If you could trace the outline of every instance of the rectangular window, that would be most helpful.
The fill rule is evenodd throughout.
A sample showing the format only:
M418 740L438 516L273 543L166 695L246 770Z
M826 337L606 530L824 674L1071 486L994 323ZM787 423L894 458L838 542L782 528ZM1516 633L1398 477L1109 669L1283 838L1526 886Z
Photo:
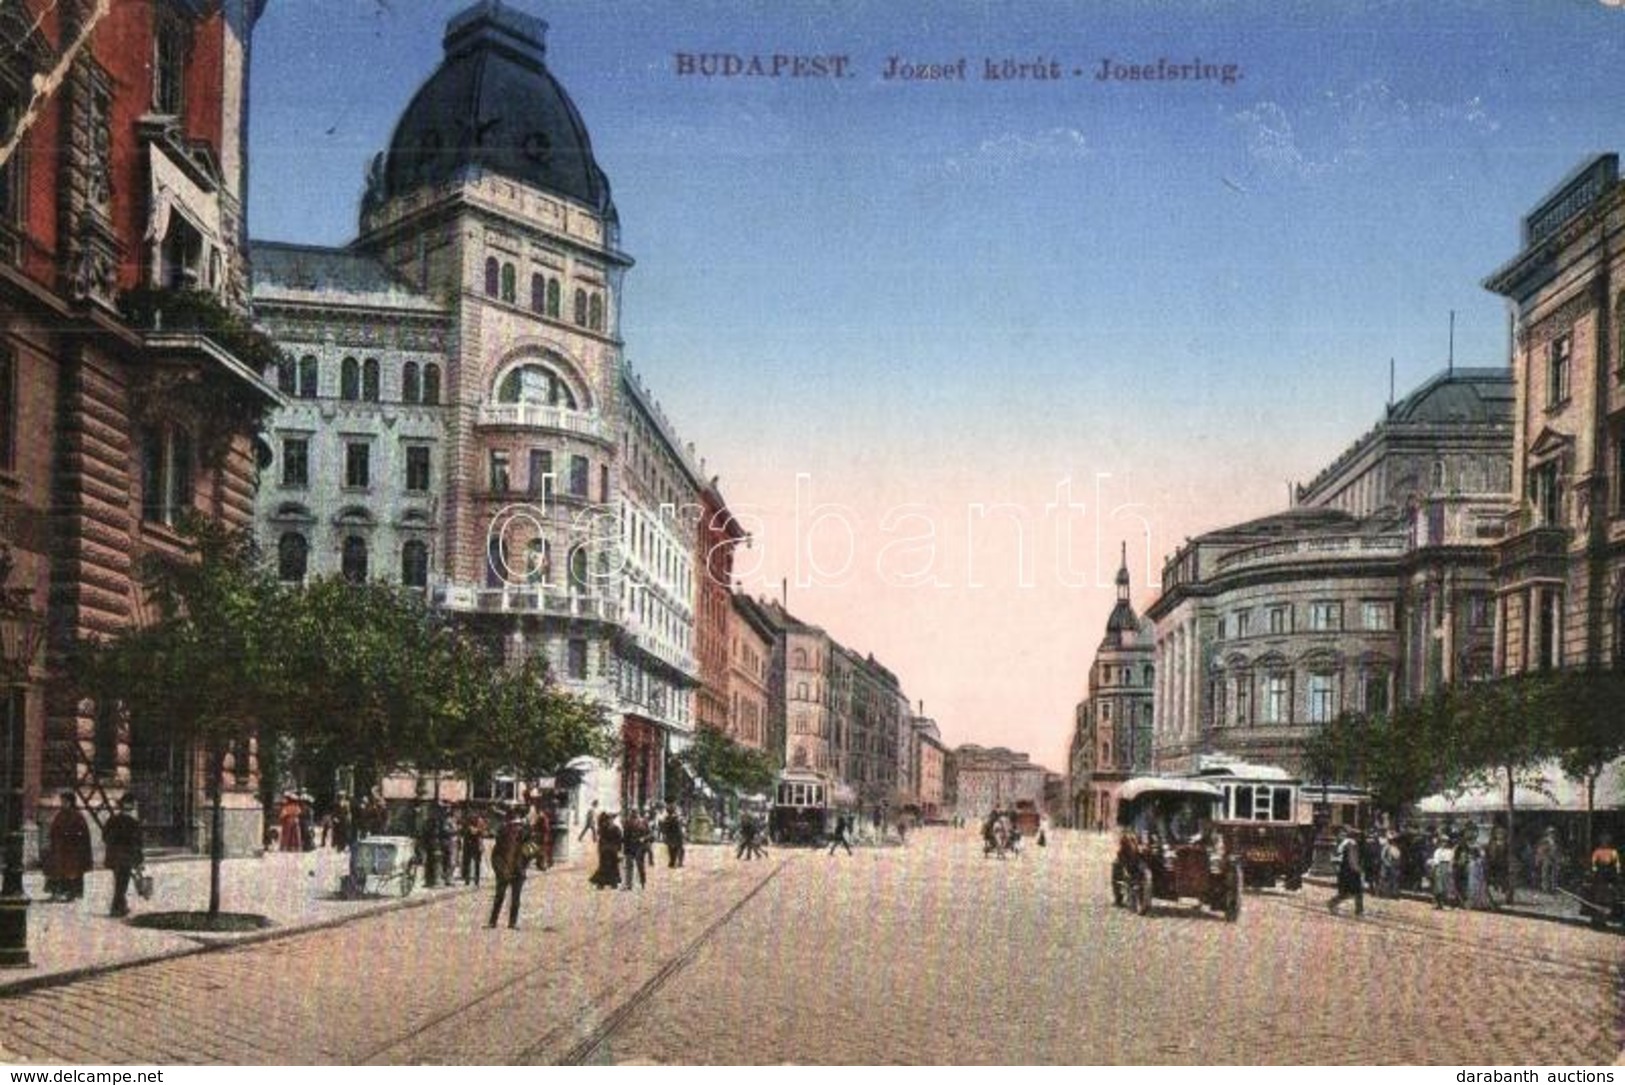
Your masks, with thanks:
M309 483L309 457L308 440L303 438L290 438L283 441L283 458L282 485L289 487L306 487Z
M568 640L567 651L567 674L570 679L583 680L587 678L587 668L588 648L586 639L575 638Z
M1361 620L1362 628L1369 631L1391 631L1393 627L1393 605L1386 601L1364 601L1361 605Z
M551 451L532 448L529 452L527 488L530 496L543 498L544 502L550 501L553 493L553 473Z
M1238 725L1248 725L1251 721L1251 701L1252 683L1250 675L1242 674L1235 677L1233 690L1234 722Z
M609 504L609 495L610 477L608 465L600 465L600 504Z
M1311 674L1308 679L1307 694L1307 706L1309 723L1328 723L1333 719L1337 712L1336 697L1336 676L1331 674Z
M13 227L18 223L21 185L15 180L22 176L19 164L21 148L20 142L5 163L0 165L0 227ZM17 95L11 88L0 86L0 132L8 135L13 132L21 115ZM6 253L6 259L14 259L16 254Z
M588 495L590 466L588 459L583 456L576 455L571 457L570 491L571 495L585 499Z
M1262 722L1270 724L1280 724L1288 722L1290 717L1290 685L1289 676L1282 674L1272 674L1264 678L1264 695L1262 709Z
M1250 623L1251 613L1250 609L1245 609L1235 612L1234 619L1235 637L1242 638L1250 636Z
M1553 340L1548 349L1548 391L1547 408L1555 408L1567 402L1570 397L1570 382L1572 343L1572 335L1566 334Z
M1342 625L1342 606L1340 602L1331 601L1311 602L1309 609L1309 622L1311 631L1323 632L1340 630Z
M405 489L409 492L420 493L427 492L430 487L431 459L429 447L414 445L406 448L406 468Z
M1388 710L1388 696L1389 678L1386 672L1366 672L1363 678L1363 709L1366 714L1373 716L1384 715Z
M508 451L492 450L489 455L489 477L490 487L493 492L500 493L507 492L511 487L510 466L510 457Z
M1536 526L1561 526L1561 494L1558 462L1554 461L1532 468L1529 474L1529 495L1536 518Z
M351 441L346 444L345 474L345 487L363 489L370 485L370 447L367 443Z
M188 432L178 427L148 426L142 429L142 497L143 517L146 521L174 526L191 503L193 484L192 442Z
M0 694L4 700L0 708L0 759L0 798L5 798L7 806L21 803L25 779L26 690L23 686L12 686Z
M1291 632L1291 608L1287 606L1278 606L1269 608L1268 615L1268 627L1270 635L1279 635Z
M160 16L155 28L153 105L156 113L180 116L184 108L185 29L178 19Z
M15 452L18 423L18 403L15 354L8 349L0 347L0 470L15 470Z

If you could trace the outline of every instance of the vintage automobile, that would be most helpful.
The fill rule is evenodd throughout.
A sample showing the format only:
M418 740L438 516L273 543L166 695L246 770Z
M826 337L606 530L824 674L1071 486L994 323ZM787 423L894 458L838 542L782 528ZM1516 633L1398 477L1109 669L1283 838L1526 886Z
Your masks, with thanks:
M1124 782L1118 793L1118 824L1122 830L1111 876L1114 905L1131 907L1138 915L1148 915L1153 900L1176 901L1193 898L1233 922L1239 916L1244 878L1241 860L1229 852L1224 838L1213 826L1223 799L1222 791L1210 783L1189 779L1138 777Z

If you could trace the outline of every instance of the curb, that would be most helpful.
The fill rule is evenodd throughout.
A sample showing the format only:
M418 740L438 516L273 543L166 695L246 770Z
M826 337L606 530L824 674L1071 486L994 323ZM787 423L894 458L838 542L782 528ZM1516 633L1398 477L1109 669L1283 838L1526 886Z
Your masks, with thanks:
M1578 915L1557 915L1520 908L1516 905L1510 906L1500 905L1485 914L1500 915L1518 919L1533 920L1572 926L1589 930L1594 929L1589 919ZM1412 890L1402 890L1399 899L1417 903L1431 904L1433 899L1431 895ZM1335 878L1316 875L1305 875L1304 883L1332 889L1336 888Z
M433 889L434 896L401 898L355 914L334 916L306 923L296 923L238 935L180 935L186 937L206 939L132 958L8 980L0 972L0 1000L44 989L66 985L136 967L248 945L261 944L301 934L333 928L370 917L427 906L466 893L478 891L474 886L455 886L449 894Z

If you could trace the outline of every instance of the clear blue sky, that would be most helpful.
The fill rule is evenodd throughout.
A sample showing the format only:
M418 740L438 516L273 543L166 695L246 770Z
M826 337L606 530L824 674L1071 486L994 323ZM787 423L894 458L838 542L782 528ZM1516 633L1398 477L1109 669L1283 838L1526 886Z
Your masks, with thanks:
M809 474L811 500L846 504L856 525L854 574L790 592L793 610L891 665L952 741L1007 742L1060 770L1075 704L1111 603L1109 587L1064 587L1047 550L1059 547L1042 507L1066 477L1088 509L1076 521L1072 565L1109 584L1120 537L1130 542L1137 604L1181 537L1282 506L1288 480L1305 480L1379 417L1393 357L1401 393L1444 365L1451 309L1458 365L1506 364L1506 312L1478 283L1516 250L1519 217L1586 154L1625 145L1625 9L1597 0L1264 3L674 2L512 0L550 23L548 64L578 104L615 192L633 268L622 308L627 351L735 503L758 515L752 588L776 593L799 551L835 569L846 547L840 531L797 531L794 476ZM251 228L255 237L339 244L352 238L365 165L440 55L444 21L464 5L440 0L273 0L253 43ZM675 74L676 52L846 54L854 74L841 80L693 79ZM901 587L879 575L887 509L922 505L936 524L932 587ZM1130 64L1201 61L1240 66L1237 82L1096 82L1104 57ZM881 79L889 58L967 63L967 82L906 83ZM978 79L985 58L1059 61L1065 79L1009 83ZM1003 501L1032 517L1021 540L968 509ZM1016 549L1031 550L1031 587L1024 587Z

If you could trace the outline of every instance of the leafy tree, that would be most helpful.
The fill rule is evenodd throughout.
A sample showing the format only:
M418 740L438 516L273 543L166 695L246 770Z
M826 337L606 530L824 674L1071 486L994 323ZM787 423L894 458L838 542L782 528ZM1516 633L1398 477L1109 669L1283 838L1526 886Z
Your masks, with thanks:
M720 730L713 727L701 726L696 729L692 742L674 757L698 777L715 786L727 787L746 793L766 792L771 789L776 778L776 769L770 756L764 752L737 744Z
M1625 756L1625 675L1610 671L1567 672L1559 679L1554 698L1553 740L1564 775L1586 787L1585 852L1593 848L1593 828L1597 780L1609 764Z
M1541 783L1533 770L1555 751L1555 721L1561 699L1560 683L1548 675L1517 675L1466 687L1457 698L1453 732L1466 780L1504 788L1506 827L1509 855L1514 839L1515 791L1518 784L1537 788ZM1506 877L1508 903L1513 903L1515 877Z
M209 917L220 913L220 870L222 861L224 761L231 744L263 716L275 713L291 693L277 632L285 619L286 595L259 562L251 537L195 516L181 526L191 542L191 554L152 553L138 567L140 580L159 616L148 626L126 628L110 638L80 640L73 655L73 678L80 692L102 703L121 703L145 733L203 753L211 809Z
M557 684L540 655L532 655L516 668L493 668L487 676L456 758L471 774L509 769L522 779L561 775L572 760L584 756L608 761L616 751L610 724L602 706L572 694Z

